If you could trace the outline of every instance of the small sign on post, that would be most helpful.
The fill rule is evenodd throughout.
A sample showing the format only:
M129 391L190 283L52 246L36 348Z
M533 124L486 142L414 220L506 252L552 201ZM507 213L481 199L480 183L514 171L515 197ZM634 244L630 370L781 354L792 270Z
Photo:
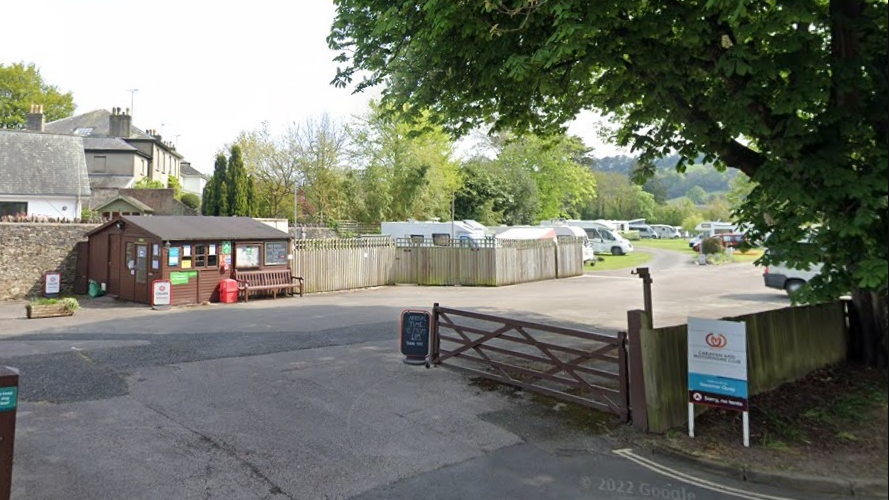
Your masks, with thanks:
M743 415L743 442L745 447L749 447L749 433L748 374L746 333L746 323L695 318L688 318L688 406L689 436L694 438L694 405L703 405L728 410L741 411Z
M171 305L171 301L172 289L170 280L154 280L152 283L152 308L156 310L165 309L169 309Z
M48 271L44 273L44 296L50 298L56 297L60 294L61 278L61 274L57 271Z
M404 363L420 365L422 364L429 365L430 345L431 315L429 312L421 310L405 310L401 312L400 328L399 326L400 338L401 352L405 357Z

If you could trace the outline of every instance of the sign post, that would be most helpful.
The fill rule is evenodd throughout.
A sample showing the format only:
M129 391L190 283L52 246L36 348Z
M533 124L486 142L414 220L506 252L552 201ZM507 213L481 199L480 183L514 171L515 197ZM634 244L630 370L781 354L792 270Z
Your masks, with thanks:
M44 293L45 297L50 298L57 297L60 293L61 273L57 271L48 271L44 273L44 287L45 285Z
M172 289L170 280L154 280L152 283L152 308L156 310L165 309L169 309L171 305L171 301Z
M401 352L405 357L404 362L408 364L422 365L424 364L428 367L430 364L430 340L431 314L423 310L404 310L401 314L400 327L399 325Z
M694 438L694 405L703 405L728 410L741 411L743 415L743 442L745 447L749 447L748 365L747 358L746 327L745 323L695 318L688 318L688 406L689 436Z

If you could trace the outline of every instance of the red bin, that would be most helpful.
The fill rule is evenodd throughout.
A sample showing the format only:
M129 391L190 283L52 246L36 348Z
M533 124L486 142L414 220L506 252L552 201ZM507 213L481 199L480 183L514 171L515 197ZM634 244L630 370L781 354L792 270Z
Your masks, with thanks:
M236 280L232 279L222 279L219 284L219 292L220 302L225 303L236 303L238 300L238 285Z

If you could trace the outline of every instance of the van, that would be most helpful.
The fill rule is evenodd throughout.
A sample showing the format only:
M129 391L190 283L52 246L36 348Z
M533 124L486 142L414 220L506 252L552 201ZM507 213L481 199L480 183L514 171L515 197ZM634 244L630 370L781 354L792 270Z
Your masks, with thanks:
M630 231L635 231L639 233L640 238L645 239L658 239L660 236L656 233L652 227L646 224L630 224L629 227Z
M672 239L681 238L682 235L678 227L668 225L660 224L653 224L649 226L657 234L659 238Z
M586 232L592 247L595 253L610 253L616 256L628 254L633 252L634 248L631 242L609 229L602 227L586 227L581 228Z
M807 269L793 269L782 263L774 263L764 268L763 278L765 286L771 288L785 290L789 296L795 293L808 283L811 279L820 274L823 264L819 263L811 264Z

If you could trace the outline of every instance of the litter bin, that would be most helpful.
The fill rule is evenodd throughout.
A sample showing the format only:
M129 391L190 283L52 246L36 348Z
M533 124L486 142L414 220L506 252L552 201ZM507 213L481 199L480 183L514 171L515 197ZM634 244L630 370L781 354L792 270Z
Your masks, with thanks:
M236 303L238 300L238 284L236 280L232 279L225 279L220 281L219 286L219 290L220 302L225 303Z

